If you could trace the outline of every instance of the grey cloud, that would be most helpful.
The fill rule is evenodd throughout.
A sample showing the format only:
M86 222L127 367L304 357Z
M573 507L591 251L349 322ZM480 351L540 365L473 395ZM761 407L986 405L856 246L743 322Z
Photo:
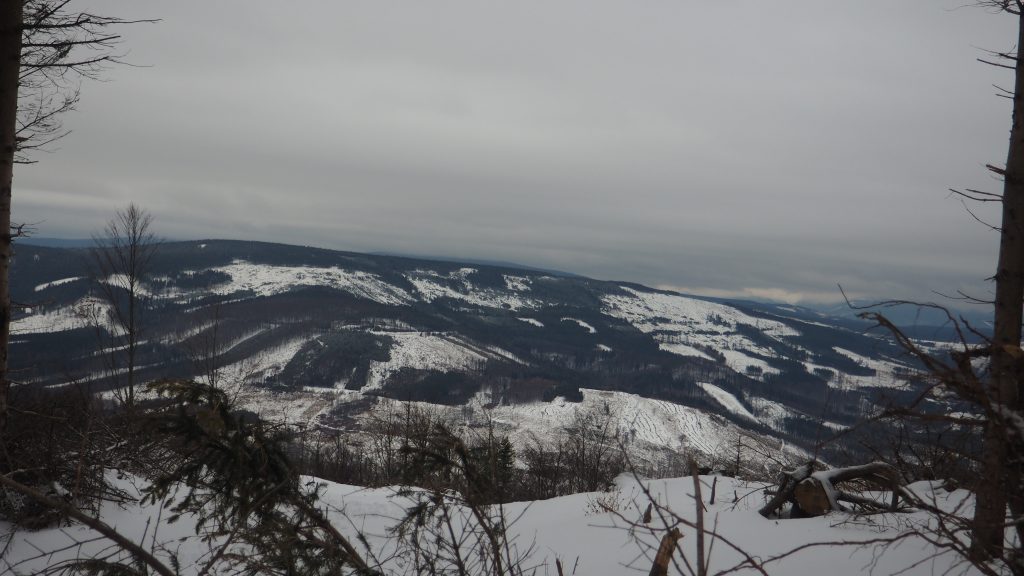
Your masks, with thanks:
M994 260L995 240L946 195L947 187L997 187L981 166L1003 158L1009 107L992 94L991 84L1008 82L1006 75L976 63L977 47L1007 48L1013 44L1012 19L935 0L753 3L586 0L495 4L456 0L421 2L220 2L128 3L96 0L95 11L164 21L123 30L130 60L149 67L111 69L108 82L85 84L81 109L66 120L74 132L36 166L18 167L14 218L42 222L40 234L77 236L99 228L112 211L132 199L153 211L164 235L182 237L240 237L360 250L384 250L519 261L592 275L704 290L828 297L837 281L869 296L915 298L964 287L982 290Z

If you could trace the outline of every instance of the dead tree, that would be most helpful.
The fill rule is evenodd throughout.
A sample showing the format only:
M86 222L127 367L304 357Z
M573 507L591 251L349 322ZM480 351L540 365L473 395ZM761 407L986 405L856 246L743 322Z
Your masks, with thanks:
M108 371L116 386L115 393L131 418L135 403L137 355L142 332L142 318L144 310L145 280L149 273L153 257L159 245L151 229L152 215L134 204L130 204L127 208L118 212L99 235L94 236L94 246L91 252L95 285L108 306L108 330L117 345L106 347L110 351L106 356Z
M1001 203L1001 224L990 228L999 232L999 254L994 276L995 288L993 334L988 346L978 352L990 359L990 375L986 382L972 379L973 370L964 370L970 389L954 382L953 390L983 410L985 418L980 478L975 490L977 500L972 529L972 557L976 561L1003 557L1007 506L1011 508L1016 519L1012 523L1019 526L1024 510L1024 476L1024 463L1015 448L1024 440L1016 423L1024 412L1021 371L1024 358L1021 351L1022 321L1024 317L1024 67L1018 50L1024 43L1024 0L977 0L979 6L1011 15L1017 20L1016 48L1011 51L989 51L987 57L978 58L983 63L1014 71L1013 89L997 88L999 95L1012 100L1012 118L1005 166L986 165L988 169L1003 180L1002 193L969 190L952 192L968 200Z
M951 190L954 194L971 201L1000 203L1001 224L988 226L999 233L999 253L994 276L995 299L983 303L994 304L992 336L981 346L969 346L966 339L961 338L963 347L950 355L951 361L934 357L904 335L880 313L862 315L889 329L905 350L920 361L938 386L954 393L962 400L971 404L984 418L978 480L974 487L976 505L971 528L971 561L978 565L992 559L1007 559L1016 573L1024 573L1024 558L1020 557L1019 543L1012 559L1007 557L1005 547L1007 526L1016 527L1018 543L1024 534L1024 454L1020 447L1024 444L1024 353L1021 349L1022 325L1024 318L1024 65L1018 49L1024 45L1024 0L977 0L976 5L1010 15L1017 20L1016 48L1009 51L990 51L978 61L1014 72L1013 89L998 88L999 95L1012 101L1012 118L1005 166L987 165L988 170L1002 180L1002 191L998 193L975 190ZM988 376L979 375L971 363L978 358L988 358ZM950 320L960 329L961 325L950 315ZM1008 505L1013 517L1006 518ZM963 296L974 303L980 300Z
M81 80L98 76L106 65L119 61L115 48L120 38L110 31L120 24L128 24L128 20L69 10L70 0L11 0L0 6L0 439L6 429L10 383L8 351L11 310L9 276L13 238L21 228L11 224L11 206L14 163L29 161L28 152L44 147L67 133L61 130L60 115L74 107L78 100L78 85ZM4 460L0 466L9 465Z
M1013 505L1015 514L1024 513L1020 493L1022 486L1022 464L1017 457L1011 460L1011 445L1024 439L1010 435L1005 416L1022 414L1021 393L1021 326L1024 315L1024 123L1024 65L1017 54L996 53L1002 61L995 64L1014 70L1012 123L1005 168L990 166L990 170L1003 177L999 256L995 276L996 289L993 338L991 344L991 381L986 390L994 406L1007 413L1001 417L990 417L984 432L984 452L982 458L982 478L976 490L977 503L974 521L973 550L981 558L1002 557L1007 503ZM1024 4L1019 0L1001 0L995 3L1001 9L1015 16L1018 22L1017 48L1024 45Z
M4 436L7 426L8 401L10 388L8 369L8 350L11 309L9 283L9 275L11 252L11 201L18 115L18 89L20 81L20 60L22 44L23 3L15 1L3 3L0 7L0 439ZM0 465L0 469L10 466L4 449L4 458Z

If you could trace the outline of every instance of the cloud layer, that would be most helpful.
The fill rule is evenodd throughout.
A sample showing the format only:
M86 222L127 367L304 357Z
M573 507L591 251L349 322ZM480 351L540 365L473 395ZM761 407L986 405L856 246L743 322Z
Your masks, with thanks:
M828 300L837 283L864 297L930 298L932 290L984 292L994 264L997 238L972 220L947 187L999 189L982 165L1004 159L1010 106L993 94L992 84L1010 85L1007 73L976 63L980 48L1011 49L1014 19L935 0L824 2L586 1L490 3L456 0L421 2L197 2L133 3L94 1L91 10L122 17L161 17L161 23L123 28L128 60L146 67L110 69L107 82L85 84L80 109L65 120L73 134L16 174L15 219L36 222L42 236L82 236L100 228L113 211L132 200L154 212L160 232L170 237L234 237L352 249L509 260L596 276L713 292Z

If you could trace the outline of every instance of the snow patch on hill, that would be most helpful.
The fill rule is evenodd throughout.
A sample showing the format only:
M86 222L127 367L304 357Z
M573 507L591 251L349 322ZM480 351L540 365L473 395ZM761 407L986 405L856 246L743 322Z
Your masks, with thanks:
M710 456L734 445L738 428L724 419L701 410L665 401L647 398L624 392L584 389L582 403L572 403L559 398L555 401L497 406L488 411L489 417L506 426L516 446L524 446L536 441L549 445L555 442L564 427L572 423L577 414L587 418L601 418L604 413L614 419L613 429L617 429L635 458L652 461L667 450L681 452L691 449Z
M313 393L306 391L285 392L269 390L261 385L265 380L279 374L305 344L315 337L304 337L289 340L267 349L256 355L217 369L217 385L226 391L238 407L255 413L265 420L276 423L307 424L315 423L317 417L331 406L334 397L333 390L324 390Z
M518 292L525 292L531 290L531 285L532 281L529 277L510 275L503 275L503 276L507 289Z
M695 334L706 333L722 335L733 334L739 324L753 326L770 336L797 336L799 332L781 322L751 316L734 307L674 294L651 292L644 292L627 287L620 287L627 295L609 294L602 297L603 309L608 314L625 320L644 332L661 331L671 331Z
M713 358L704 352L690 345L679 343L673 343L659 342L659 349L678 355L682 356L701 357L709 360L713 360Z
M226 295L241 291L251 291L260 296L269 296L285 292L297 286L322 286L338 289L385 305L408 305L415 299L405 291L388 283L375 274L361 271L346 270L335 267L279 266L257 264L237 260L231 264L210 269L228 274L232 280L212 287L211 292L220 295Z
M788 408L784 405L778 402L758 397L752 397L748 399L754 410L753 412L759 421L766 424L774 430L784 430L785 419L794 415L793 411Z
M103 279L102 283L125 291L126 293L133 288L131 278L125 274L118 273L112 274ZM136 277L134 288L134 292L138 298L151 298L156 295L147 288L145 284Z
M753 357L739 350L729 349L722 349L718 351L725 357L726 364L735 371L742 374L779 374L781 371L771 366L765 361L759 358Z
M11 322L10 329L11 334L49 333L66 331L91 326L98 323L111 332L118 332L117 328L109 321L109 315L110 305L95 297L86 297L78 300L75 304L56 308L52 310L34 311L27 316L16 319Z
M476 286L469 280L469 276L476 271L471 268L464 268L445 275L429 270L416 270L406 274L406 278L414 285L422 300L428 302L443 298L448 298L483 307L517 310L538 308L541 304L538 300L524 296L517 292L510 293Z
M75 277L70 277L56 280L38 285L34 287L34 292L40 292L49 288L67 284L83 279L85 277L77 276Z
M760 359L749 355L745 351L770 358L775 352L738 332L743 325L755 328L770 338L780 338L799 335L798 331L781 322L751 316L733 307L674 294L639 291L628 287L621 287L626 294L611 294L602 297L602 309L604 313L624 320L646 333L656 332L664 350L683 355L707 355L694 353L704 346L719 351L725 356L725 363L735 371L755 376L779 372ZM747 372L752 366L756 372Z
M668 453L685 453L689 450L712 459L719 455L735 452L736 438L742 433L740 428L722 417L694 408L622 392L583 389L583 402L576 403L557 398L551 402L493 405L488 390L479 393L476 401L461 407L447 407L418 402L408 403L381 397L360 418L370 420L387 418L387 414L402 413L407 404L438 414L455 429L478 429L491 423L508 436L517 450L539 444L549 448L555 445L567 427L578 418L591 421L607 417L612 419L610 429L617 432L635 462L655 463L663 460Z
M581 320L574 318L567 317L563 317L560 321L567 322L573 322L577 324L581 327L585 329L592 334L597 334L597 329L590 324Z
M391 375L403 368L409 368L447 372L468 370L489 358L483 352L452 337L418 332L379 332L393 339L393 344L390 350L390 358L387 362L371 361L366 385L363 391L380 389Z
M860 376L845 374L839 374L835 384L838 388L851 388L871 386L877 387L881 386L905 389L909 387L909 383L906 377L908 370L906 366L887 360L870 358L840 347L833 347L834 351L851 359L858 364L875 371L875 375L865 376Z
M734 414L751 420L756 422L757 418L732 394L710 383L698 383L698 385L714 399L718 403L730 412Z

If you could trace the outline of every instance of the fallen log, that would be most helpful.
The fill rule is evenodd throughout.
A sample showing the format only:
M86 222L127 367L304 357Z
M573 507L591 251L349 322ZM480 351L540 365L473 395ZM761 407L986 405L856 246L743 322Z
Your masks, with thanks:
M815 472L799 482L794 488L793 493L796 503L804 514L811 516L819 516L834 510L839 511L846 510L840 501L878 510L897 511L901 489L901 476L893 466L882 462L876 462L865 465ZM861 480L870 482L890 490L892 495L888 505L864 497L841 491L837 487L838 483Z

